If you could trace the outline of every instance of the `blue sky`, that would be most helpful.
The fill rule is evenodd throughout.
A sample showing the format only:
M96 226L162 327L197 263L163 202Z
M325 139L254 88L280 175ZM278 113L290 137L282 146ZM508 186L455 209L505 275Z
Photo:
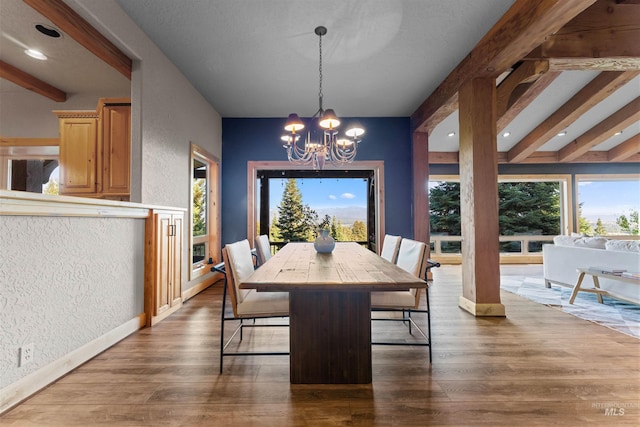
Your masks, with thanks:
M599 217L604 221L614 221L618 216L625 214L628 218L630 209L636 210L640 210L640 180L619 181L580 181L578 188L578 202L583 203L582 208L582 216L591 221L595 222Z
M306 179L301 179L296 179L298 187L302 194L303 203L308 205L314 209L336 207L349 207L353 206L366 207L367 203L367 180L359 178L342 179L332 178L326 178L320 179L316 178ZM270 179L270 205L272 209L278 206L282 198L282 194L286 183L286 179Z

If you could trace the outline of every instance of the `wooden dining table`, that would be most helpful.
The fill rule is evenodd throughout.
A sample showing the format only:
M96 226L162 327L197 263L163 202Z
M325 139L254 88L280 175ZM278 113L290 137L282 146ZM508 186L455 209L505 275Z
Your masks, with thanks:
M370 291L404 291L414 288L427 288L427 283L384 259L375 253L354 242L338 242L332 253L317 253L312 243L288 243L278 252L240 284L240 288L255 289L259 292L289 292L290 318L290 381L294 384L369 384L372 380Z

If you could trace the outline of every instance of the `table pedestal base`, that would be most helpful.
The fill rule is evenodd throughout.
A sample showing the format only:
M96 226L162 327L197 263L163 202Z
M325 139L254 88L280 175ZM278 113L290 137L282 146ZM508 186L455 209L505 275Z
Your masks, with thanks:
M371 355L371 329L370 292L291 291L290 296L290 381L294 384L367 384L372 382Z

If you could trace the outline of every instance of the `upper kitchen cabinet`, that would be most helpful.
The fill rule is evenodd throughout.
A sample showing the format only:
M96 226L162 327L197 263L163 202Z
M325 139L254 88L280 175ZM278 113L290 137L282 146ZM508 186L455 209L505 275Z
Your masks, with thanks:
M126 98L108 99L100 99L96 111L53 111L59 117L60 131L60 194L121 200L129 200L130 192L131 124L131 108L130 99Z

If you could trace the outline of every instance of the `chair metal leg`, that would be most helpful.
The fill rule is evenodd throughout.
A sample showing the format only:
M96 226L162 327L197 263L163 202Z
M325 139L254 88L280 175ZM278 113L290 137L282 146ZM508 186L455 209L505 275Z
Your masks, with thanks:
M225 318L225 311L227 291L226 275L224 285L222 301L221 320L220 346L219 366L220 366L219 371L221 375L223 371L223 355L225 342L224 339L224 332L225 328L224 324Z
M427 323L428 341L429 355L429 359L430 365L432 362L432 344L431 327L430 312L429 293L429 289L428 286L425 290L426 301L427 307Z

